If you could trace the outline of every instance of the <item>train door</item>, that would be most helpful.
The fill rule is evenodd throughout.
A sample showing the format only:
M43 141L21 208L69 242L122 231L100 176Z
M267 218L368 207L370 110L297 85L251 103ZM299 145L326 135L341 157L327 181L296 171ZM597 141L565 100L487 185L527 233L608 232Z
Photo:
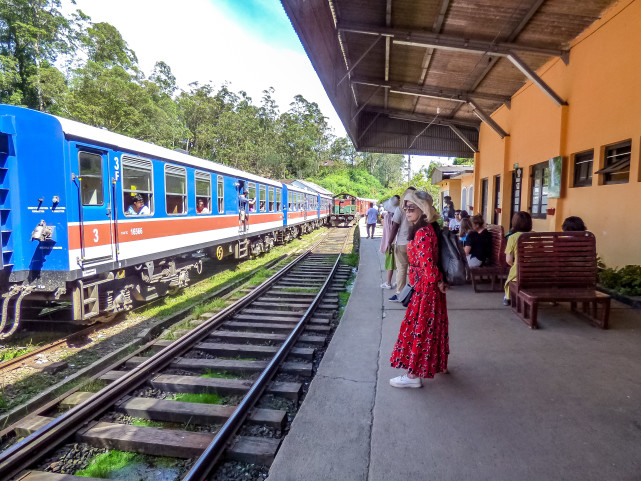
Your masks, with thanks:
M113 201L110 189L109 173L107 152L77 144L71 152L76 153L78 178L75 183L78 189L79 219L81 252L80 259L82 263L89 263L103 261L109 261L114 259L114 248L113 235L115 227L113 223Z
M77 144L72 152L76 154L78 177L75 183L78 191L80 238L80 262L85 263L113 260L114 256L112 213L112 205L109 187L109 171L107 163L107 152Z

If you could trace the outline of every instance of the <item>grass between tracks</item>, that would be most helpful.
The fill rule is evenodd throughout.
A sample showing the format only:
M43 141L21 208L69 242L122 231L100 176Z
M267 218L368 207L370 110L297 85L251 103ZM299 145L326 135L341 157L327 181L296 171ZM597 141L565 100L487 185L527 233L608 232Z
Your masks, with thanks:
M75 472L76 476L99 478L110 478L114 474L119 477L117 472L133 465L144 465L148 474L153 475L150 469L166 469L174 467L177 464L175 459L165 457L147 456L140 454L113 450L106 453L101 454L92 459L91 464L85 469Z

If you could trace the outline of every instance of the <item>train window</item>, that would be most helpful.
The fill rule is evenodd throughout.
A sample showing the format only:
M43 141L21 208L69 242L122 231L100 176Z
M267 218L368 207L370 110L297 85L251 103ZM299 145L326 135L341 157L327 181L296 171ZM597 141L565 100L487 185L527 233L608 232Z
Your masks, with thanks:
M292 192L288 192L288 210L292 210L293 208L293 194Z
M274 211L274 203L275 199L274 194L274 189L275 188L271 187L269 189L269 196L268 203L269 211L272 212Z
M254 183L248 183L248 200L253 200L253 204L251 201L249 204L249 212L256 212L256 184Z
M280 211L281 209L281 202L282 198L281 196L282 194L280 189L276 189L275 191L276 197L276 211Z
M209 173L198 171L195 172L196 200L196 214L210 214L212 210L211 205L211 177Z
M98 154L81 151L79 153L79 172L81 196L83 205L103 205L103 176L102 172L103 156Z
M170 215L177 215L186 213L187 207L187 189L186 168L167 165L165 167L165 183L166 205L166 212Z
M122 161L122 169L123 205L126 215L152 215L154 211L154 204L152 174L152 162L148 160L139 159L123 156ZM136 214L134 203L134 196L140 195L143 199L144 205L138 214Z
M262 212L266 212L267 203L266 200L266 188L264 185L260 185L259 188L259 211Z
M218 213L224 213L224 187L223 176L219 175L217 177L217 199Z

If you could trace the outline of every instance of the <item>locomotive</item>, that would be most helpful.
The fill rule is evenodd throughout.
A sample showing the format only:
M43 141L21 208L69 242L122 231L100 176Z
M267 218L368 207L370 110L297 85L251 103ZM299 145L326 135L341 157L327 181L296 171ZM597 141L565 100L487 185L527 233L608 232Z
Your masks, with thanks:
M149 301L174 288L187 286L191 271L201 272L205 256L220 260L226 257L242 258L260 253L329 222L331 196L276 181L70 120L19 107L0 105L0 241L2 266L0 284L3 299L0 338L11 336L19 324L21 304L25 298L36 305L69 304L72 322L91 323L131 308L135 301ZM10 332L2 334L12 310L14 319ZM244 204L239 200L244 194L255 202Z

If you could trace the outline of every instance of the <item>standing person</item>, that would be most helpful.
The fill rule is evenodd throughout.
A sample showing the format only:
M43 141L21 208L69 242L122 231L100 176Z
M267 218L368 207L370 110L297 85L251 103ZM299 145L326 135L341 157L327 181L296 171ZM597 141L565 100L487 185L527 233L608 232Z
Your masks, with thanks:
M514 214L511 223L510 235L508 238L505 251L506 257L506 263L511 266L504 288L505 292L503 303L503 305L510 305L509 294L509 283L517 278L517 245L518 239L523 232L530 232L532 229L532 219L529 213L524 211L519 211Z
M454 218L455 208L450 196L444 196L443 201L443 212L442 216L445 227L449 225L449 221Z
M404 196L404 209L411 226L409 237L411 238L407 248L410 266L409 270L410 282L416 287L401 325L399 335L390 358L391 366L407 370L406 374L390 379L390 385L399 388L422 388L422 378L433 378L435 374L440 372L447 373L449 349L448 319L445 293L448 287L444 282L438 267L438 237L440 229L436 221L439 216L433 206L432 198L427 192L417 191Z
M384 267L387 273L387 280L381 286L381 288L388 289L392 289L393 285L392 279L395 268L394 253L394 238L391 237L393 222L393 215L396 209L400 204L400 197L397 195L393 195L384 205L384 212L382 221L383 229L381 240L380 252L385 254L385 263Z
M492 235L487 231L483 217L478 214L471 217L471 221L473 230L468 233L464 246L465 253L467 257L468 265L471 268L482 266L487 260L491 258L492 248Z
M410 223L401 208L406 195L416 190L414 187L408 187L403 194L399 207L394 211L392 228L390 237L395 238L394 255L395 266L397 271L396 278L396 293L388 299L391 302L399 302L398 296L405 285L407 281L408 261L407 250L408 238L410 227Z
M378 209L375 208L373 202L369 202L369 208L366 213L367 223L367 237L373 240L378 216ZM370 233L370 228L371 230L371 236Z

